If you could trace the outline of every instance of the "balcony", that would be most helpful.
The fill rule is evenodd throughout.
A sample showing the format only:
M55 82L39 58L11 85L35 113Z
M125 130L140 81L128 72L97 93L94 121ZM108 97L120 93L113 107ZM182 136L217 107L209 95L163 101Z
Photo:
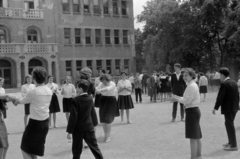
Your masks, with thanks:
M41 53L46 54L57 53L58 51L58 44L41 43L33 44L21 44L11 43L7 43L5 44L0 44L0 54L3 53Z
M43 10L35 9L29 9L29 10L18 8L0 8L0 17L11 18L15 18L32 19L43 19L44 17Z

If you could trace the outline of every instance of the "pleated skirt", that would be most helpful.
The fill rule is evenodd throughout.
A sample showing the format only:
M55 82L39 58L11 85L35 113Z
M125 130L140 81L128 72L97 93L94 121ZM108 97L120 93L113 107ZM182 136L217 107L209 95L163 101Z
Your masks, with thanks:
M49 119L43 120L45 121L40 121L32 119L30 119L28 124L23 134L21 145L21 150L25 151L24 152L38 156L44 156L44 152L45 148L46 137L48 133L49 127Z
M113 122L115 118L116 117L120 116L120 115L117 105L117 101L115 96L102 96L101 99L101 107L99 109L99 113L100 121L101 123L105 123L109 124Z
M207 86L200 86L200 93L207 93Z
M25 103L24 108L25 115L29 115L30 113L30 104L26 104Z
M63 106L63 112L65 113L70 112L71 108L72 100L72 98L63 98L62 102Z
M118 108L122 110L122 109L126 110L127 109L133 109L134 107L134 106L131 95L125 95L127 96L119 95L118 98Z
M54 93L53 93L49 108L50 113L55 113L60 112L60 108L58 98L56 94Z
M101 94L96 94L95 98L94 105L96 108L99 108L101 104Z
M201 113L199 108L197 107L193 107L195 108L189 108L185 109L186 114L185 127L185 131L186 135L185 133L186 138L193 139L200 139L202 138L202 134L200 124Z

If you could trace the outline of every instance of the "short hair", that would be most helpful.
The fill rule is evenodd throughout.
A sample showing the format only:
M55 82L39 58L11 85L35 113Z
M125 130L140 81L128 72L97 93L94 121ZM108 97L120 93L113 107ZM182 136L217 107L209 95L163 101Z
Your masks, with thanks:
M122 70L121 75L124 74L127 76L127 73L123 71ZM132 75L132 74L131 73L131 75Z
M101 69L101 72L104 74L107 72L103 69Z
M181 71L184 73L188 73L190 77L191 75L192 79L196 79L196 75L194 70L191 68L185 68Z
M205 74L202 72L200 72L199 75L202 76Z
M82 80L78 81L77 86L78 88L82 88L83 92L88 92L89 87L90 85L89 81L88 81L84 79L80 79Z
M26 75L24 79L24 83L26 84L27 82L28 77L29 78L33 78L32 77L31 75Z
M182 67L181 64L177 63L175 63L174 66L175 67L181 68Z
M33 70L32 75L33 79L39 84L43 84L46 80L47 74L46 70L42 67L35 67Z
M229 69L227 67L223 67L219 69L218 72L226 77L229 77L230 73Z
M105 80L106 80L108 83L111 79L110 75L106 74L104 74L100 76L100 80L101 82Z
M48 75L47 79L50 80L48 79L55 76L52 75Z

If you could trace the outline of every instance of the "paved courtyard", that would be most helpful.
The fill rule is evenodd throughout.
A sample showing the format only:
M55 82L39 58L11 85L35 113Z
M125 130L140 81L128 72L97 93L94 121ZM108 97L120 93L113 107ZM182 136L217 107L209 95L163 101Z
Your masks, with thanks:
M102 142L103 138L103 132L102 127L98 126L96 134L100 147L105 159L190 159L190 147L189 140L184 138L185 130L184 122L180 122L179 111L177 121L174 123L171 122L171 117L172 103L166 102L150 103L148 97L144 95L142 104L135 104L135 109L133 109L131 113L133 124L129 125L128 124L120 125L120 118L116 118L113 124L112 133L112 139L110 143L106 143ZM203 144L202 153L204 159L240 159L240 150L236 152L229 152L223 151L221 145L227 142L226 133L224 125L224 119L220 112L215 116L210 113L215 103L216 93L210 93L208 96L207 101L201 104L200 108L202 113L201 124L203 136L202 143ZM66 137L66 127L67 123L64 114L62 113L58 113L57 120L59 128L50 130L47 137L45 154L44 159L71 159L71 142L68 141ZM23 120L24 112L23 104L16 107L9 103L8 118L6 119L6 123L9 134L10 147L7 155L7 159L22 159L20 148L21 139L24 128ZM235 121L238 143L240 146L240 115L238 114ZM81 158L86 159L94 159L94 158L89 149L84 150ZM15 93L16 96L20 96L20 93ZM61 96L59 96L59 100L62 101Z

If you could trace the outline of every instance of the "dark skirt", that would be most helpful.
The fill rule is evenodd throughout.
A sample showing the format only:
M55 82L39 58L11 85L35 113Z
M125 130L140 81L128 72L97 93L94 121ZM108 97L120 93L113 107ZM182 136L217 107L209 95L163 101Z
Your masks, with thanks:
M101 94L96 94L95 99L94 106L97 108L99 108L101 104Z
M195 139L201 139L202 137L201 129L200 125L200 121L201 113L198 107L193 107L195 108L188 108L185 110L186 114L185 127L186 135L185 133L186 138Z
M40 121L32 119L30 119L28 124L23 134L21 145L21 148L24 152L38 156L44 156L45 145L46 137L48 133L49 127L49 119L43 120L45 121Z
M60 108L58 98L56 94L54 93L53 93L51 101L49 108L50 113L55 113L60 112Z
M200 86L200 93L207 93L207 86Z
M8 139L7 131L5 123L2 119L2 113L0 113L0 148L4 148L9 146Z
M120 116L120 115L117 105L117 101L115 96L102 96L101 99L101 106L99 110L100 121L101 123L105 123L109 124L113 122L115 117Z
M133 109L134 107L133 101L132 100L131 95L125 95L127 96L119 95L118 97L118 101L117 105L118 103L118 108L122 110L123 109Z
M72 99L73 98L63 98L62 102L63 106L63 112L66 113L68 112L69 113L71 109Z
M25 115L29 115L30 113L30 104L25 104L24 107Z

